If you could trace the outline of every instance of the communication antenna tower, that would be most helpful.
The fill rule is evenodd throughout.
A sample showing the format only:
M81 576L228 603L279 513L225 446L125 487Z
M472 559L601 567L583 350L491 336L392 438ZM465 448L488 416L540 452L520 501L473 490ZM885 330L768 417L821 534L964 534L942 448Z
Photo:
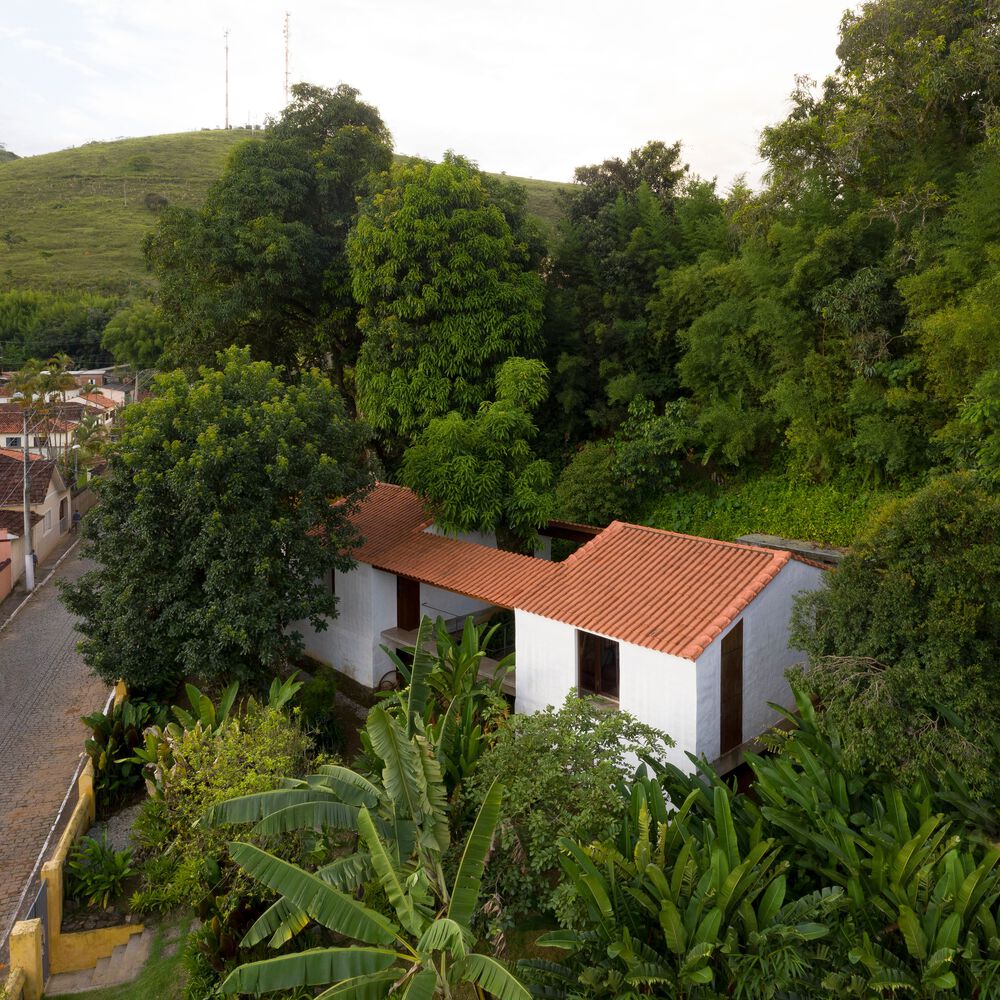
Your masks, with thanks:
M287 107L289 96L289 60L290 14L286 11L284 19L283 38L284 36L284 102Z
M229 120L229 49L228 43L229 29L224 30L225 50L225 122L224 126L227 131L230 127Z

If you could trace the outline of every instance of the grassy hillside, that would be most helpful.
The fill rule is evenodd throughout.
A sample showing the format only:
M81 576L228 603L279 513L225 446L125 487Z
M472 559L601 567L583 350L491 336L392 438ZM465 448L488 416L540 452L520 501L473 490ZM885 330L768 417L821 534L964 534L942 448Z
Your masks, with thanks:
M118 291L148 287L153 283L143 264L140 241L156 219L156 208L147 206L147 199L165 198L170 205L192 207L200 204L210 183L218 176L232 147L252 134L245 129L174 134L96 143L45 155L0 161L0 287L27 286L43 288ZM560 214L556 195L560 184L511 177L527 186L529 210L551 230Z

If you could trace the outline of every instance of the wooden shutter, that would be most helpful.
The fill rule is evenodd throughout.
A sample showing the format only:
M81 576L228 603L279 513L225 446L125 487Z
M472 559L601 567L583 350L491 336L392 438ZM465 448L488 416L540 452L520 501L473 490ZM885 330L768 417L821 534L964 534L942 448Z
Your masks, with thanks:
M405 577L397 576L397 627L403 629L411 631L418 629L420 619L420 586L418 581Z
M578 687L581 692L596 693L598 681L598 663L597 636L578 630Z
M743 741L743 623L741 619L723 638L721 648L721 688L720 755L740 745Z

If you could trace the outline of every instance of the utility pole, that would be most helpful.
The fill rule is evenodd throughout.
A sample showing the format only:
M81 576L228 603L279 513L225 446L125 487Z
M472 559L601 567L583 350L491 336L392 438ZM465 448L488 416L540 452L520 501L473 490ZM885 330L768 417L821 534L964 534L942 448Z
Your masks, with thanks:
M289 99L289 47L290 25L290 15L287 11L285 14L283 34L284 38L284 101L286 107Z
M229 130L229 75L228 71L229 67L229 48L228 43L229 29L227 28L224 33L225 47L225 130Z
M35 586L34 573L34 552L31 519L30 486L30 460L28 440L29 425L28 408L23 405L22 415L23 487L23 509L25 576L25 582L27 591L33 591Z

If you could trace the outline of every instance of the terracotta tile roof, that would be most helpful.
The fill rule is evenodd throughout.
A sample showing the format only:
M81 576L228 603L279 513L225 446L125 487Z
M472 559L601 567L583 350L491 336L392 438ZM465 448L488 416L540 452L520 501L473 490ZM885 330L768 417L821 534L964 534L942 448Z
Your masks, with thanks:
M383 570L470 597L508 608L514 607L523 592L552 576L557 567L546 561L424 531L432 523L418 498L407 488L379 482L351 520L365 538L364 543L353 551L354 558Z
M0 455L0 505L7 507L21 503L23 481L22 462ZM31 463L29 467L30 493L30 504L44 503L56 465L55 460L43 459Z
M19 537L23 535L23 515L21 511L9 510L0 509L0 529L5 529L9 532ZM32 528L43 519L41 515L33 511L30 514Z
M696 659L794 556L786 551L696 537L615 521L560 564L426 532L432 522L416 496L407 488L379 483L351 519L366 540L353 553L358 560L393 573L508 608L514 607L594 632L690 660Z
M537 587L523 596L518 608L572 625L693 661L725 629L791 558L788 552L695 537L616 521L559 565L559 573L549 586Z
M23 453L21 449L7 448L0 448L0 456L6 457L21 462L23 461ZM44 456L41 455L29 448L29 461L35 461L42 460Z
M76 398L84 401L89 405L105 409L115 409L117 404L112 400L106 396L96 393L81 394Z

